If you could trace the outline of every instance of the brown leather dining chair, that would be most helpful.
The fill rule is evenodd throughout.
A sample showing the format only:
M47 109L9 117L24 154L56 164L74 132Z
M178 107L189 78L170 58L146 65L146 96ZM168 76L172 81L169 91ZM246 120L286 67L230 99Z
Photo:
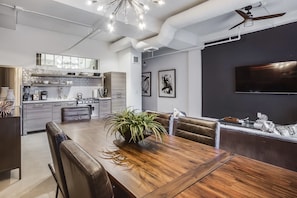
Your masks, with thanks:
M154 111L146 111L146 113L151 114L157 115L156 116L155 121L156 121L163 125L163 126L166 130L168 133L170 130L170 124L171 114L167 113L165 113Z
M49 163L48 165L55 180L57 184L56 194L56 198L58 197L59 190L59 188L64 198L69 198L68 192L65 179L64 172L60 155L59 147L61 142L65 140L67 140L67 136L64 133L57 125L55 122L48 122L46 125L46 130L48 138L49 145L51 153L53 163L54 167Z
M112 186L106 171L103 166L72 140L66 140L61 143L60 148L61 158L62 162L65 172L65 176L69 194L70 198L110 198L114 197Z
M198 118L186 117L181 117L174 121L173 134L177 136L181 137L194 141L204 144L216 147L217 149L219 146L219 141L218 143L219 137L217 136L219 136L217 128L218 123L215 121L207 120Z

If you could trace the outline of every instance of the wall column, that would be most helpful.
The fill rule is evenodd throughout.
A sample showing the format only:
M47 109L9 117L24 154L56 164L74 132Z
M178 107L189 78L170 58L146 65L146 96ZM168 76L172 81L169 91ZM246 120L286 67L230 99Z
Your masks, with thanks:
M197 50L193 50L188 52L188 76L187 80L188 88L188 108L187 114L188 112L188 116L195 117L201 117L202 113L202 66L201 51L202 50L198 49Z
M136 51L132 48L128 48L118 52L119 70L123 72L126 72L126 95L127 107L131 107L133 109L140 110L141 112L142 108L142 104L141 87L141 75L142 71L141 62L141 53ZM134 57L138 57L138 62L134 62Z

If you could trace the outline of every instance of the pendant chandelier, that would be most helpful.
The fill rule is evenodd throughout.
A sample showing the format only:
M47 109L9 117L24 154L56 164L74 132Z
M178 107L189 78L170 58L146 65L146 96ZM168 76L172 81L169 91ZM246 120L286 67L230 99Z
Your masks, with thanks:
M138 25L138 28L141 30L145 29L144 15L150 10L149 6L143 3L142 0L88 0L86 5L93 5L97 6L97 10L98 12L102 12L106 14L109 14L109 23L108 21L107 27L110 32L114 32L114 27L115 21L117 18L124 17L124 21L127 25L128 23L128 12L134 12L136 16L136 21ZM162 5L165 3L164 0L149 0L156 4Z

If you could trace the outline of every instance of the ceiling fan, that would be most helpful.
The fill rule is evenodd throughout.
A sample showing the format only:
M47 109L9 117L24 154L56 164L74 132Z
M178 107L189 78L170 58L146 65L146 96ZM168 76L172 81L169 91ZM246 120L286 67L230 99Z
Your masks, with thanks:
M251 10L253 7L254 6L250 5L245 7L242 9L246 11L246 14L244 11L240 10L235 10L240 16L244 18L245 19L241 22L237 24L229 29L230 30L240 25L249 21L252 21L261 20L273 18L282 16L286 13L281 13L269 15L266 15L257 17L253 17L252 12L251 14Z

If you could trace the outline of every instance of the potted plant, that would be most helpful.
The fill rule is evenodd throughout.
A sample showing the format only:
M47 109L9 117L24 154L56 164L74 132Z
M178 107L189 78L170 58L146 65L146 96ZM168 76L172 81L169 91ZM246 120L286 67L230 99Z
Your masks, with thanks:
M105 126L108 132L115 135L119 133L120 135L124 137L125 141L131 143L131 142L136 143L143 140L150 135L154 135L157 141L163 142L163 135L167 135L167 132L163 125L156 121L155 120L157 115L153 114L149 114L145 112L138 112L132 109L128 108L120 112L109 115L106 119Z

